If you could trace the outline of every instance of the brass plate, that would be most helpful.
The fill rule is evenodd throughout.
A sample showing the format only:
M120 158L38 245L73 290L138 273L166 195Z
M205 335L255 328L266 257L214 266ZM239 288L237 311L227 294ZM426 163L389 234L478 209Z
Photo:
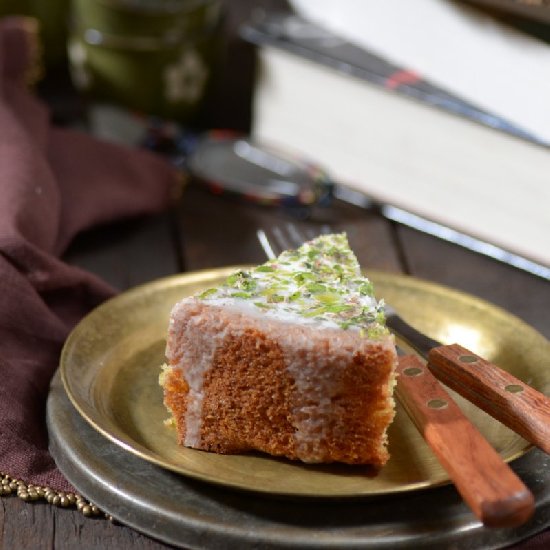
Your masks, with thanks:
M218 284L236 267L179 275L134 288L98 307L77 326L67 340L61 358L61 374L67 394L81 415L98 431L117 444L148 461L181 474L230 487L277 495L321 497L357 497L412 491L449 482L448 476L399 404L395 421L389 431L391 459L376 476L365 467L338 465L308 465L257 454L241 455L221 455L183 448L177 445L174 430L163 425L167 413L162 403L162 392L158 384L159 367L164 361L165 338L171 306L183 297ZM410 277L368 272L378 296L395 306L406 318L431 336L446 343L457 342L494 362L544 393L550 393L550 343L541 335L515 317L492 305L466 294ZM505 460L509 461L525 453L530 447L523 439L457 395L460 406Z

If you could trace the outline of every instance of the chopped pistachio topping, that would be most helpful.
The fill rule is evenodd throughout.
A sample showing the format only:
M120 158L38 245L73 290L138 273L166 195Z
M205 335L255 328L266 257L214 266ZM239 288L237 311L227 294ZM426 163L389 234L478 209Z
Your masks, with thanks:
M285 251L278 257L249 271L239 271L233 274L219 287L206 290L198 297L206 301L233 300L243 300L252 304L265 314L298 316L305 321L313 320L345 329L359 329L363 335L373 338L380 337L386 333L383 301L376 302L372 283L362 274L357 260L350 248L345 234L332 234L320 236L304 244L298 249Z

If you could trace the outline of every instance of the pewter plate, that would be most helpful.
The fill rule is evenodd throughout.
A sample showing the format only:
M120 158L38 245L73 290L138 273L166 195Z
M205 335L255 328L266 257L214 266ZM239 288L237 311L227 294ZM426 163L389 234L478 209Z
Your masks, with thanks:
M330 499L283 498L229 489L176 474L129 453L97 432L79 415L68 399L58 374L54 377L48 398L47 415L50 451L61 471L80 493L122 523L169 544L187 549L236 550L286 550L299 548L303 550L382 550L417 549L489 550L504 547L537 533L550 524L550 456L535 448L513 463L512 467L533 493L536 503L535 515L527 524L515 529L498 529L483 527L451 484L430 490L396 493L385 497Z
M66 342L61 359L61 375L66 392L79 413L97 430L116 444L150 462L183 475L228 487L284 496L333 497L361 497L414 491L450 482L449 478L398 403L396 419L389 431L391 460L376 475L366 467L335 465L307 465L259 454L221 455L183 448L177 445L175 431L162 423L168 415L162 403L162 391L158 384L159 367L164 361L164 349L170 309L181 298L219 283L237 268L231 267L174 276L132 289L97 308L76 327ZM484 301L454 290L406 276L372 272L368 274L375 286L377 296L386 298L409 321L431 336L445 343L457 342L495 363L544 393L550 393L550 343L541 335L515 317ZM530 447L523 439L460 397L455 396L463 410L505 460L510 461L524 454Z

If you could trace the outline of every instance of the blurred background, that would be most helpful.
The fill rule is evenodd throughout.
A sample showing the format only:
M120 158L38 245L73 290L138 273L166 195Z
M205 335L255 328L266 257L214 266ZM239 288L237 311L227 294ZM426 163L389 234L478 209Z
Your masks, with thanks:
M327 2L289 2L282 0L118 0L0 0L0 16L22 14L36 19L39 25L39 38L42 54L40 72L37 81L38 91L52 104L54 117L60 123L81 116L91 102L106 102L129 110L136 114L156 116L199 128L228 128L246 132L250 130L255 68L255 47L240 36L241 26L264 13L304 11L304 5L311 4L306 12L326 10ZM550 41L550 9L544 0L481 0L460 3L472 6L499 21L547 42ZM385 8L391 18L399 20L400 2L389 2ZM338 9L354 12L353 2L334 3L325 18Z
M337 182L362 194L361 206L375 203L393 206L464 233L547 267L550 263L548 238L550 220L543 205L548 204L550 161L550 4L544 0L416 0L368 1L288 0L89 0L0 0L0 16L27 15L36 38L36 61L30 78L39 95L48 102L54 124L80 126L100 138L140 146L171 155L183 165L195 145L188 141L213 130L236 132L278 146L288 154L318 162ZM259 166L266 159L249 147L247 162ZM407 225L417 222L398 218L391 218ZM445 208L452 198L453 209Z
M44 2L37 0L0 0L0 16L20 14L37 19L41 50L40 71L36 83L38 92L50 103L56 123L73 122L86 114L93 103L109 104L127 110L136 116L155 116L198 128L218 127L246 131L250 128L250 110L254 68L254 48L239 37L239 25L251 18L256 10L286 10L289 5L283 0L242 1L206 0L51 0Z
M348 21L353 20L355 10L361 15L360 3L352 2L335 3L279 0L105 0L0 0L0 16L20 14L33 18L38 24L38 38L41 49L40 66L36 73L37 90L51 105L54 119L57 123L74 122L94 103L109 104L129 111L134 116L154 116L198 129L225 128L248 132L251 126L251 108L255 74L255 47L240 36L241 26L264 13L299 12L307 17L318 13L322 24L338 13L348 12ZM550 43L550 9L544 0L480 0L457 3L481 10L495 20ZM402 2L389 2L385 8L388 18L399 21Z

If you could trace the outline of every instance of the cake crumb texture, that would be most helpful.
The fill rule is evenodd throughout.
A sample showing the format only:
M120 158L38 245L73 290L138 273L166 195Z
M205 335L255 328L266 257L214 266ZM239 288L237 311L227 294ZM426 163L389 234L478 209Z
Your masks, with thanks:
M210 306L192 298L183 301L173 316L167 352L172 368L167 371L164 383L165 403L175 419L180 444L218 453L239 453L254 450L311 463L341 462L382 466L389 457L386 447L386 429L394 415L392 394L395 353L392 336L372 341L360 336L358 332L327 328L318 330L306 325L289 326L283 322L256 317L233 308ZM200 383L196 368L198 355L209 355ZM186 372L193 368L194 393L186 380ZM195 403L193 413L189 414L191 401ZM189 431L196 435L188 438Z

